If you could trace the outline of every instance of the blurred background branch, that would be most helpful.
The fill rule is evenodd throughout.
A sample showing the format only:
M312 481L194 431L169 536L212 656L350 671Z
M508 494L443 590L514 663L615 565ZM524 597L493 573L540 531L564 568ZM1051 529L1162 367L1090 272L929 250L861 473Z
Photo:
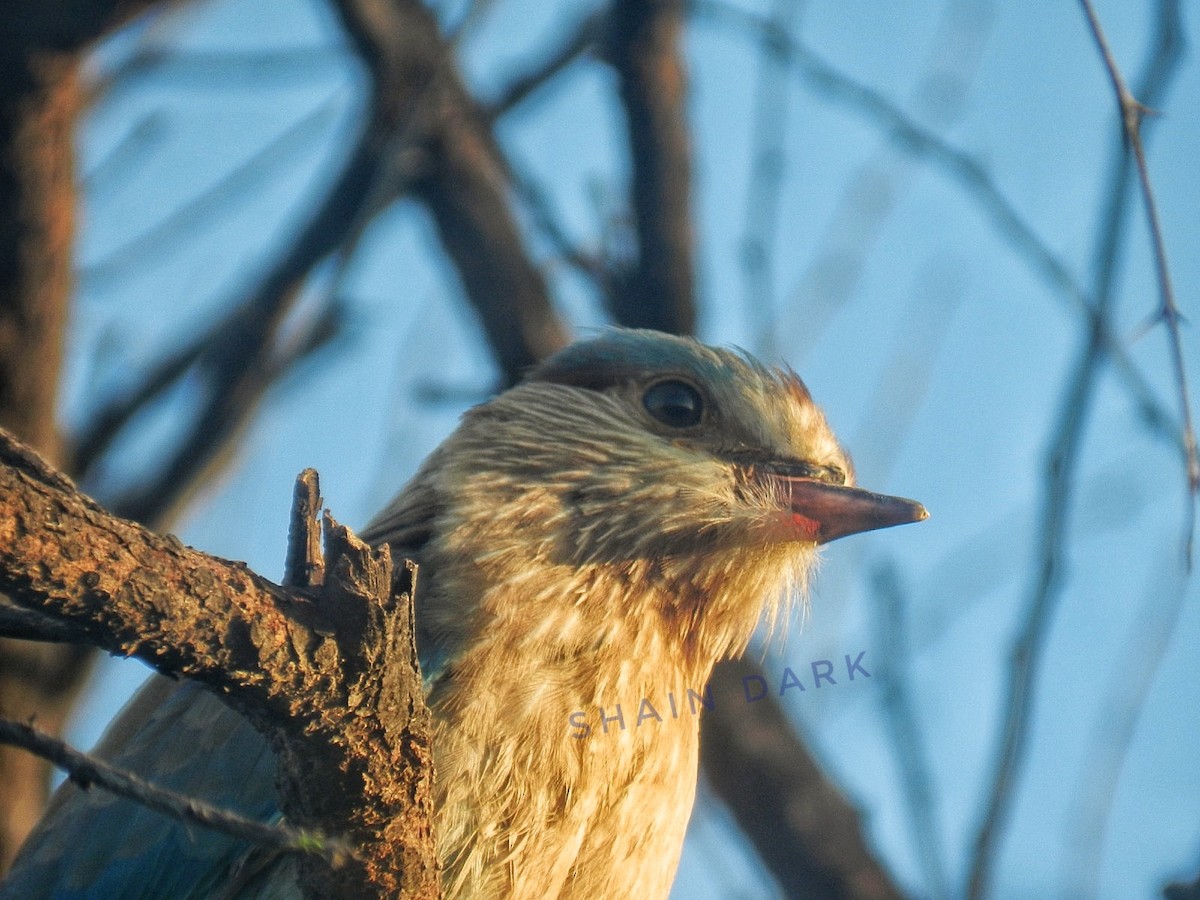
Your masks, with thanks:
M973 900L987 895L998 850L1028 747L1034 698L1045 645L1059 599L1066 585L1068 523L1084 436L1105 359L1103 334L1112 311L1113 282L1123 248L1129 206L1130 144L1122 140L1103 194L1108 206L1099 219L1094 262L1093 309L1097 317L1086 336L1077 366L1067 382L1057 421L1049 443L1045 465L1045 486L1026 612L1012 646L1005 709L1000 725L991 785L977 834L966 894ZM1157 28L1149 44L1140 87L1150 103L1163 98L1179 60L1179 8L1176 0L1162 0L1158 5ZM1190 436L1190 414L1185 414L1183 447L1195 446ZM1186 451L1190 471L1192 451ZM1186 387L1181 389L1186 403Z

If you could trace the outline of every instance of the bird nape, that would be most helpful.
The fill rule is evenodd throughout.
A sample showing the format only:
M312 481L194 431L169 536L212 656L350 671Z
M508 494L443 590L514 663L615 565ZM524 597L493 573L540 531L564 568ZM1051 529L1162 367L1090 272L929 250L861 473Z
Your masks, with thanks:
M704 685L716 661L744 650L757 624L802 595L819 545L855 533L925 519L921 504L855 488L851 464L804 385L791 370L770 368L743 354L653 332L617 331L571 346L540 365L519 385L472 410L362 535L423 567L416 611L418 647L435 726L437 829L446 898L666 898L672 882L695 794L699 718L674 702ZM246 866L248 848L230 837L175 823L133 803L67 786L24 848L2 893L4 897L280 897L300 895L289 860ZM273 760L261 736L217 699L195 685L173 686L159 678L144 688L112 725L99 752L159 783L266 819L276 815ZM642 698L670 696L672 713L632 720ZM596 727L572 727L571 715L581 710Z

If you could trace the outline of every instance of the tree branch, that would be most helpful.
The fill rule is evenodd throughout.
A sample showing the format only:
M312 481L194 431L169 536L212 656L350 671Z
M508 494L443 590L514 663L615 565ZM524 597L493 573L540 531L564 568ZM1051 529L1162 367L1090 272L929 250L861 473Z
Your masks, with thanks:
M775 304L773 246L776 239L784 173L788 115L788 67L787 48L778 41L764 39L756 76L751 142L751 167L748 181L745 217L740 240L739 254L743 281L743 304L755 323L755 350L764 358L775 358ZM800 6L787 0L776 0L770 11L771 34L786 34Z
M566 343L566 330L553 310L543 278L525 254L521 235L510 210L504 168L483 115L468 94L453 66L452 54L430 12L417 0L382 5L368 0L341 0L335 5L370 76L367 121L343 172L289 249L237 310L192 344L170 355L148 373L142 384L100 412L81 439L79 460L90 465L138 410L189 371L199 374L204 398L189 430L165 465L135 491L112 502L113 509L140 521L161 521L167 511L177 507L228 448L277 374L270 364L274 335L313 266L334 250L350 248L372 218L409 188L428 206L499 359L505 383L514 383L527 367Z
M342 866L353 851L341 841L327 838L317 833L291 828L282 824L266 824L214 806L198 799L156 786L135 774L113 766L98 758L74 749L64 742L29 725L0 718L0 743L21 748L46 760L67 772L71 779L85 789L95 786L140 804L174 819L215 829L241 840L286 853L303 853L316 855L335 868Z
M1005 703L987 796L975 839L966 889L969 900L978 900L986 895L1028 747L1034 691L1044 646L1065 582L1066 531L1084 433L1105 355L1115 273L1127 216L1125 199L1129 157L1123 151L1117 157L1097 235L1095 303L1077 365L1068 379L1045 461L1045 485L1041 506L1032 581L1022 623L1011 647ZM1157 95L1168 84L1178 61L1178 0L1160 0L1157 31L1147 53L1145 93Z
M5 432L0 432L0 588L22 606L82 627L92 643L112 653L139 658L165 673L195 679L218 693L269 737L278 757L282 811L294 828L346 836L359 855L334 875L322 860L301 859L301 882L312 897L437 897L439 889L432 829L430 724L414 648L411 597L414 569L405 568L393 594L390 552L370 549L326 514L325 531L329 575L319 592L283 589L240 564L210 557L106 513Z
M510 207L506 170L483 113L467 90L454 66L453 53L430 10L418 0L380 4L371 0L337 0L336 6L352 40L371 75L374 95L372 120L389 168L375 190L371 216L408 188L429 208L443 245L460 276L469 302L474 306L499 363L505 384L515 383L529 366L567 343L567 331L553 309L543 277L529 259Z
M777 704L767 698L754 704L717 706L706 711L702 719L701 760L707 777L715 792L721 797L789 897L819 897L828 900L898 900L902 895L876 860L862 836L858 813L829 781ZM759 669L744 659L723 661L714 672L714 693L736 695L743 691L743 678L761 674Z
M1077 770L1077 777L1064 850L1064 879L1060 896L1099 897L1100 877L1104 867L1103 850L1116 794L1127 755L1134 741L1145 705L1175 634L1188 593L1188 579L1173 558L1151 560L1152 572L1147 573L1148 589L1126 638L1121 641L1107 684L1099 694L1098 714L1086 743L1090 755Z
M1183 426L1183 443L1187 491L1184 557L1190 569L1195 522L1195 498L1200 489L1200 463L1193 424L1180 329L1180 314L1174 297L1161 222L1149 174L1141 131L1142 120L1148 109L1130 91L1109 47L1103 30L1090 0L1080 0L1092 34L1114 88L1124 135L1133 152L1153 249L1160 299L1157 316L1167 327Z
M86 632L75 624L49 618L35 611L10 606L6 601L0 604L0 638L49 643L71 643L85 641L87 637ZM8 712L1 707L0 711Z
M632 181L630 196L638 250L635 268L609 297L614 318L626 326L651 328L681 335L695 330L694 244L691 202L691 154L686 107L686 75L679 43L683 27L683 0L616 0L611 17L608 56L620 79L620 93L628 127Z
M254 191L269 181L276 167L312 146L322 129L328 126L336 110L336 103L327 100L290 125L247 158L239 163L217 182L172 210L159 221L150 225L102 258L79 269L79 276L86 287L97 289L121 277L131 265L169 254L173 248L186 247L189 240L199 231L222 219L238 202L254 195Z
M838 70L790 34L773 32L770 20L717 0L688 0L690 10L737 26L757 38L783 42L797 74L832 100L838 101L878 126L900 149L937 166L973 199L1002 237L1055 294L1066 299L1091 328L1099 328L1102 350L1110 357L1125 386L1148 419L1157 424L1172 420L1132 361L1123 344L1095 309L1095 299L1090 297L1062 259L1057 256L997 185L990 172L980 161L909 118L883 94Z
M10 429L57 461L61 448L56 412L65 327L72 288L72 249L75 231L75 126L80 104L78 38L44 33L56 24L71 30L82 23L54 23L44 4L24 0L0 3L0 427ZM24 718L37 712L48 730L61 728L90 667L90 654L73 647L0 641L0 704L9 714ZM0 873L6 870L21 843L40 815L49 790L50 768L42 761L0 746Z
M511 79L484 108L484 113L488 121L493 122L522 104L531 96L550 83L574 63L595 49L603 36L608 19L608 8L603 6L576 22L565 40L553 51L521 73Z

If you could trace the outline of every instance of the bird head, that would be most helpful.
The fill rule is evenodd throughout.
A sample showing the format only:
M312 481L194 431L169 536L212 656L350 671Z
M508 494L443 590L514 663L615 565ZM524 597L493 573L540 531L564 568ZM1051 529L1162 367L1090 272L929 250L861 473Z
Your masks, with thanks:
M820 544L855 533L924 519L927 512L914 501L867 492L855 486L852 465L799 377L789 369L770 368L741 353L651 331L616 331L562 350L531 372L521 384L467 413L457 432L433 455L399 503L372 528L376 535L393 532L419 508L439 520L409 533L436 537L436 547L415 548L385 536L400 552L431 553L430 574L470 558L471 573L462 572L456 592L484 596L491 585L519 582L529 591L587 592L598 578L618 579L626 594L616 609L606 600L608 615L658 616L709 660L741 649L774 594L798 595ZM547 602L576 603L570 596Z

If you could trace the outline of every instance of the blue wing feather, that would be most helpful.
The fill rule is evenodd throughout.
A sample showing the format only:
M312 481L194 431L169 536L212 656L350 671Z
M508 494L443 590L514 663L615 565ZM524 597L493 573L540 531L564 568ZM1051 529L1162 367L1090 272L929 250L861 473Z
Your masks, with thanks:
M98 788L84 790L68 782L58 791L47 812L22 849L8 879L0 884L0 900L95 900L118 897L133 900L190 900L194 898L287 896L288 870L282 879L267 878L247 883L245 890L228 891L232 879L255 848L213 829L186 824ZM279 819L274 757L266 741L245 719L200 685L154 677L119 715L96 749L99 756L153 783L263 821ZM448 669L448 656L436 649L422 658L426 689Z
M76 898L207 898L220 888L232 867L248 850L245 843L209 828L187 825L98 788L86 791L67 783L23 849L12 873L0 888L0 898L72 900ZM241 717L197 684L185 683L174 686L164 681L142 690L167 695L148 718L131 723L123 713L112 729L130 728L128 735L110 735L104 743L120 747L105 756L115 763L157 784L266 821L279 814L274 787L274 760L266 741ZM136 701L126 713L136 714Z

